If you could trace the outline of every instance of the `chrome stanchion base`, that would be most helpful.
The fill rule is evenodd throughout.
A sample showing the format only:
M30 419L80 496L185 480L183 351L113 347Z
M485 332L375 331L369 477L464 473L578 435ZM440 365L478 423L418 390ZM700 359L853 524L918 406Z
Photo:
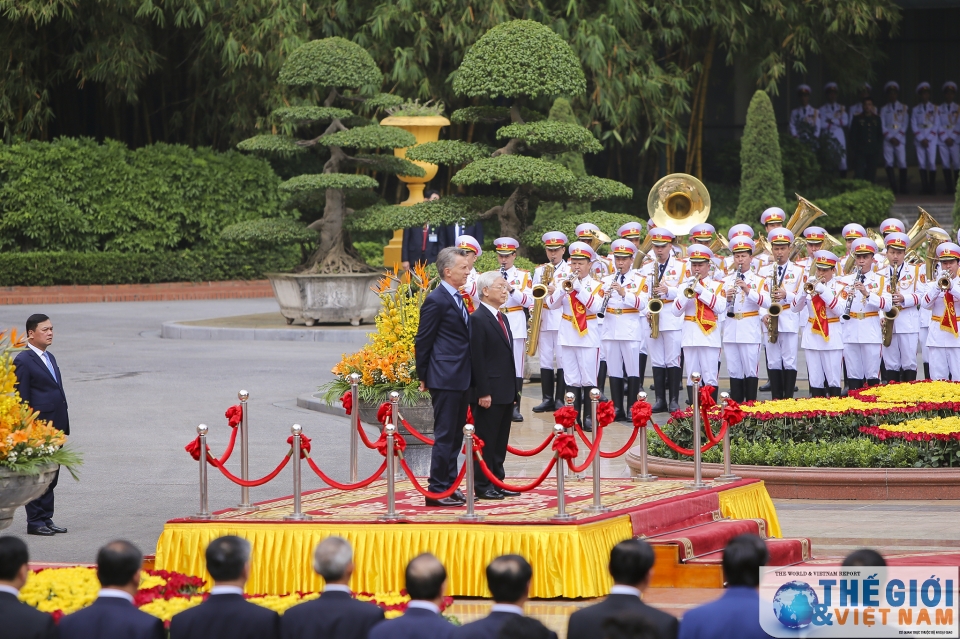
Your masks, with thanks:
M299 514L293 514L287 515L282 518L285 521L304 521L314 519L311 515L304 514L303 512Z
M209 521L216 520L218 516L209 513L205 514L201 513L197 513L197 514L189 516L188 519L198 521Z
M718 476L714 478L714 481L727 482L738 481L742 479L742 477L736 475L731 473L732 474L723 474Z
M407 521L400 513L392 515L387 514L376 517L378 521L388 523L397 523Z
M658 476L650 474L638 474L632 476L631 480L635 482L650 482L658 480Z
M258 505L250 504L241 504L236 505L235 509L247 512L252 512L257 511L262 509L262 507Z
M550 517L550 521L561 522L566 522L575 521L577 518L577 516L569 513L562 514L556 514Z
M607 513L612 511L609 507L601 506L595 506L591 505L591 506L581 509L581 512L589 514L602 514Z
M478 514L466 515L458 516L457 521L463 523L474 523L479 522L484 520L484 516Z
M710 484L702 482L694 482L684 483L684 488L687 490L694 491L708 489L714 487Z

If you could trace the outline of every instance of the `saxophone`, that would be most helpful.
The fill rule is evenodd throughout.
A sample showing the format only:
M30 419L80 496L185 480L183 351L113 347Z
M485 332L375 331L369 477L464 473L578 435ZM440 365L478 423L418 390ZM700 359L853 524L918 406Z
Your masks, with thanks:
M768 333L768 343L777 343L779 336L779 316L782 311L782 306L778 303L772 302L769 308L766 318ZM771 298L780 289L780 284L777 280L776 275L776 269L774 265L774 270L770 277L770 290Z
M658 339L659 335L659 314L663 308L663 302L659 297L655 290L659 283L659 279L658 275L651 274L650 298L647 304L648 319L650 326L650 335L651 339Z
M881 322L882 342L884 347L889 347L892 342L894 325L895 320L899 314L900 310L900 306L894 305L889 311L885 311ZM899 278L892 264L890 267L890 278L888 282L888 292L892 295L896 292L895 283L899 284L898 280Z
M537 350L542 320L542 314L545 298L548 293L548 284L552 281L555 269L552 263L547 263L543 268L541 275L540 281L537 285L533 286L531 294L535 301L528 323L528 337L526 353L531 357L535 354Z

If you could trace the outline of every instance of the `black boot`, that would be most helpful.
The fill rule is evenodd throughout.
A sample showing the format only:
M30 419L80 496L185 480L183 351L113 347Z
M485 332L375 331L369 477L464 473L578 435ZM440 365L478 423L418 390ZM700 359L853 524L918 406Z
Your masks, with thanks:
M919 171L921 183L921 194L929 194L929 188L928 171L920 169Z
M756 401L758 394L758 385L759 381L757 377L749 377L744 379L744 397L745 401Z
M686 385L686 396L687 394L686 405L691 407L693 403L693 385Z
M654 385L656 401L652 409L652 413L662 413L668 411L667 397L668 377L666 368L654 367L652 370L652 374Z
M642 388L642 382L640 377L628 377L627 380L626 400L625 404L626 416L626 421L632 421L632 408L637 399L638 394Z
M933 169L928 171L928 194L932 195L936 195L936 188L935 184L936 180L936 172L935 167Z
M520 411L521 393L523 385L523 377L515 378L516 396L513 409L512 422L523 422L523 417Z
M554 371L551 369L546 369L540 368L541 380L542 402L532 409L534 413L541 413L554 410Z
M929 364L925 362L923 365L924 373L924 379L928 379L927 380L931 379L929 369Z
M611 398L614 404L615 412L614 421L628 421L624 409L624 403L625 381L622 377L609 377L610 384Z
M743 379L735 378L729 378L730 390L730 398L741 404L745 399L745 384Z
M900 371L900 381L905 382L909 382L916 381L917 376L917 372L915 369L911 370L905 370Z
M679 410L679 396L683 377L682 372L682 368L678 367L671 367L667 369L669 392L668 410L672 413Z
M880 379L885 382L890 381L890 377L886 368L885 363L881 358L880 367Z
M783 399L783 371L776 369L768 369L769 380L770 384L771 400Z
M895 174L893 167L886 167L886 173L891 191L896 194L898 192L898 188L896 183Z
M895 382L899 382L903 381L903 371L886 370L887 378L888 383Z
M714 403L717 403L719 398L719 387L715 386L711 394L712 397L714 401Z
M607 364L605 360L599 363L597 378L597 387L600 391L601 395L600 399L601 403L609 400L605 395L605 390L607 375Z
M639 353L639 376L640 388L642 389L644 383L645 375L645 371L648 359L646 353ZM632 404L633 401L636 401L636 394L633 395L632 399L628 398L628 403Z
M581 420L582 430L585 432L592 432L592 402L590 398L590 392L591 388L587 387L581 388L582 398L582 413Z
M908 174L906 168L900 168L899 171L899 194L907 194L908 190Z
M880 380L877 378L869 378L866 383L867 387L872 387L877 386L880 384Z
M955 193L956 182L953 178L953 172L946 167L942 168L945 185L946 193L951 194Z
M556 387L554 401L554 410L558 410L566 405L565 402L565 394L567 390L565 383L563 368L556 371Z
M814 397L821 397L824 395L820 394L824 391L820 387L816 387L811 385L809 388L809 397L813 398Z
M577 413L576 422L582 424L581 418L584 395L582 387L568 387L568 391L572 393L574 397L574 401L573 406Z
M848 392L854 390L862 388L865 384L866 379L858 378L850 378L848 381Z
M796 385L795 385L797 374L797 370L783 369L783 386L782 393L783 391L782 399L792 399L794 396Z
M832 386L827 388L827 393L826 397L832 398L833 397L841 397L841 387L834 387Z

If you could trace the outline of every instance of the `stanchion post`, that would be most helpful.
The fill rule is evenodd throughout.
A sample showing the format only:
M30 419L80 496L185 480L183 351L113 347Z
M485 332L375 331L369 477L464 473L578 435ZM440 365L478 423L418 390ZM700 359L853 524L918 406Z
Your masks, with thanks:
M240 476L242 480L249 481L249 435L248 406L249 392L241 389L238 393L238 398L241 403L241 419L239 429L241 461ZM247 486L241 486L241 501L237 508L248 510L254 510L255 508L250 502L250 488Z
M687 488L691 490L699 490L709 488L709 485L703 482L702 473L701 432L702 428L700 412L700 384L702 376L699 372L692 372L690 376L691 378L693 390L692 394L693 400L693 439L694 461L694 480L692 484L688 484Z
M283 517L284 520L299 521L309 519L309 516L303 514L302 509L302 483L301 468L302 428L299 424L294 424L291 429L292 437L292 451L293 493L293 513Z
M641 452L640 463L641 461L640 473L632 477L633 481L644 482L656 481L658 477L648 473L648 454L647 431L647 426L645 425L639 429L639 442L638 446ZM646 401L647 397L647 393L642 391L637 394L637 401Z
M395 438L401 434L401 430L402 418L399 412L400 393L396 391L391 391L389 394L389 401L391 405L391 420L395 428ZM399 468L394 465L394 470L399 472Z
M564 396L565 407L574 407L575 403L575 395L571 392L566 392ZM565 463L564 465L564 473L565 477L570 478L582 479L581 475L575 475ZM567 434L573 434L575 429L571 426L563 431Z
M557 491L557 513L551 517L552 521L566 522L575 520L576 516L566 512L565 499L564 470L567 465L565 460L561 458L555 453L557 461L556 475ZM554 429L555 437L558 437L564 433L564 427L560 424L555 424Z
M397 431L396 427L389 420L384 427L384 432L386 437L387 469L387 513L378 517L378 521L391 522L397 522L403 520L396 511L395 496L395 474L396 470L395 455L395 438Z
M352 403L351 422L350 445L350 455L349 474L351 483L357 483L358 479L358 472L359 426L359 405L358 388L360 380L360 375L356 373L351 373L349 377L351 388Z
M207 462L206 454L207 448L207 439L208 427L204 423L197 426L200 453L199 466L200 502L200 509L198 513L190 518L200 520L208 520L213 518L209 510L208 493L208 485Z
M737 481L742 478L732 473L731 462L730 435L730 430L728 426L724 434L722 446L723 446L723 474L715 478L716 481ZM725 403L730 396L725 392L720 394L721 401Z
M601 499L601 490L600 467L601 457L598 451L595 455L592 463L593 483L593 502L591 506L583 509L584 512L595 514L610 512L610 508L603 506ZM595 443L600 436L601 427L597 420L597 406L602 393L596 388L590 389L591 413L591 417L594 430L593 443Z
M465 476L466 484L465 489L466 505L467 509L466 513L458 518L458 521L468 523L482 521L483 516L475 514L475 487L474 464L474 441L475 427L471 424L466 424L463 428L464 439L466 455L465 462L466 466L465 471Z

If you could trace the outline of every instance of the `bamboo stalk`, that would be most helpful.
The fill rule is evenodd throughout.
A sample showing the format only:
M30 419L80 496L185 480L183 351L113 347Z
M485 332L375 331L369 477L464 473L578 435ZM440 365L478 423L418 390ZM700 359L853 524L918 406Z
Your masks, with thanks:
M703 125L706 97L709 86L709 76L712 66L713 57L716 45L716 31L712 30L704 60L701 76L702 80L702 89L697 119L696 170L695 176L699 179L703 179L702 143L703 141Z

